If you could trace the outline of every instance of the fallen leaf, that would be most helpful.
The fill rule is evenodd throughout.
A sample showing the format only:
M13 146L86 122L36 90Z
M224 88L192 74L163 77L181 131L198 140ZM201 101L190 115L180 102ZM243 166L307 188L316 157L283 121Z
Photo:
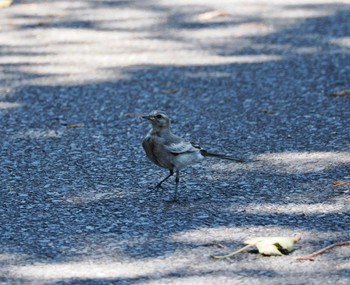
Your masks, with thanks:
M284 254L280 249L284 250L288 253L292 251L294 247L294 243L299 241L301 239L299 235L297 235L293 237L261 237L250 239L243 242L246 244L255 244L259 251L259 253L266 255L280 255Z
M85 124L77 123L64 123L63 126L65 126L69 128L77 128L85 126L83 125Z
M300 235L296 235L293 237L258 237L247 240L243 242L248 245L238 250L227 255L221 256L210 256L215 259L227 258L232 256L246 249L251 247L256 246L260 254L268 256L278 256L290 253L294 248L294 244L301 239Z
M332 181L333 188L334 187L336 187L350 183L348 182L350 181L346 181L334 180L336 181Z
M227 12L220 10L212 10L214 11L210 11L203 13L202 13L198 15L198 19L202 21L210 20L215 18L220 17L230 16L231 14Z
M350 90L339 90L341 91L337 91L329 94L331 96L343 96L348 95L350 94Z
M279 256L283 255L282 251L279 250L284 248L278 243L270 244L272 243L262 241L256 244L256 246L260 254L268 256Z

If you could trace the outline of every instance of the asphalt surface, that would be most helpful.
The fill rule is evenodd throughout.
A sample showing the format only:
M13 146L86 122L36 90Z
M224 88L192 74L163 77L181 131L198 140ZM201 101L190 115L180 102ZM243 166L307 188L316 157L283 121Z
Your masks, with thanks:
M350 247L337 247L310 261L296 261L295 256L307 254L338 241L350 241L350 183L334 186L333 181L350 182L350 94L342 91L350 89L350 1L303 0L285 1L169 1L74 1L15 1L9 8L0 10L0 182L0 284L350 284ZM249 163L239 164L211 159L188 169L182 175L179 203L168 203L174 191L174 180L166 182L166 190L155 191L151 188L168 173L147 161L140 144L150 126L138 116L154 109L165 110L173 120L173 131L211 150L251 159ZM228 253L240 247L245 239L258 236L293 236L296 232L303 238L289 256L267 257L245 252L226 260L212 260L209 255ZM221 15L202 14L220 9Z

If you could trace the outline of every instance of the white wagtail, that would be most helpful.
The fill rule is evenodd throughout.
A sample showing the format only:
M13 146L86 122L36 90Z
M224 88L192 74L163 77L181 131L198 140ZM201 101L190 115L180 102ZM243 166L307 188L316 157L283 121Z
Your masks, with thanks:
M152 128L143 140L142 144L147 156L152 162L161 167L169 170L170 174L157 184L154 188L162 188L161 184L165 181L175 173L176 173L176 184L174 200L176 200L180 175L180 170L190 165L200 162L206 157L216 157L242 163L244 160L225 155L208 152L192 142L189 142L171 132L170 127L170 119L164 112L155 110L151 112L149 115L141 117L150 121L152 125Z

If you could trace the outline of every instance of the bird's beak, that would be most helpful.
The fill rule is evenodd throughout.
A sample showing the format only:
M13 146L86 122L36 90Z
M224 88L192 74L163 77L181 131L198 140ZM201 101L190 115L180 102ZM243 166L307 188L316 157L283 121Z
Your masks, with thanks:
M152 120L151 116L147 115L148 116L142 116L143 119Z

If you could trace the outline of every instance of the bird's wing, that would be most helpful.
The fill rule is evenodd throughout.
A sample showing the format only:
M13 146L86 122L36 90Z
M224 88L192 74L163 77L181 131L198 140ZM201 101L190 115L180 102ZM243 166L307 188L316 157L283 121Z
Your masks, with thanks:
M181 142L172 143L170 144L165 146L166 150L170 152L170 153L177 154L192 152L198 151L198 147L197 149L191 142L183 141L179 141Z

